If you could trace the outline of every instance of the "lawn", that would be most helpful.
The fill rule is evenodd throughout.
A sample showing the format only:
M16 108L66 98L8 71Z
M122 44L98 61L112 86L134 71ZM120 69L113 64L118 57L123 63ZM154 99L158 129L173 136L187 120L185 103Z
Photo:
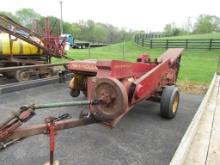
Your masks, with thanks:
M205 34L195 34L185 35L179 36L169 37L164 37L159 39L220 39L220 33L207 33Z
M217 67L218 58L220 54L220 50L214 50L210 51L206 50L186 50L183 55L181 63L181 67L180 72L178 79L179 82L198 84L209 84ZM147 53L153 58L155 58L162 54L166 49L152 49L144 47L137 46L132 41L124 43L116 44L98 48L79 50L81 49L72 49L68 52L68 56L75 59L79 60L88 59L122 59L130 61L135 61L138 54ZM53 61L58 62L58 59Z

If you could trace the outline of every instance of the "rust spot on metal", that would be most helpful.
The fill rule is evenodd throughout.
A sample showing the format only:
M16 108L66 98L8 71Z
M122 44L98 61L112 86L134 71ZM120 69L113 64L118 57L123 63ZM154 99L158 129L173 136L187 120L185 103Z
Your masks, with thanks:
M92 95L92 99L96 99L100 100L100 104L92 106L91 107L90 109L92 113L93 113L95 117L101 120L111 120L119 116L124 112L126 111L128 103L128 97L125 91L125 89L121 82L116 79L110 78L99 78L101 79L97 79L97 82L94 88L94 91Z

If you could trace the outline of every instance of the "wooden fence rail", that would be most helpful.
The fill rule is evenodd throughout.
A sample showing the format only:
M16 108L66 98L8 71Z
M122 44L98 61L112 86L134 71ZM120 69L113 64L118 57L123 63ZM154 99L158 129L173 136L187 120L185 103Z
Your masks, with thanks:
M135 36L135 43L141 46L149 47L150 48L167 48L165 49L172 48L177 48L194 49L206 49L210 50L215 49L220 49L220 39L169 39L151 38L151 39L143 37L137 36Z

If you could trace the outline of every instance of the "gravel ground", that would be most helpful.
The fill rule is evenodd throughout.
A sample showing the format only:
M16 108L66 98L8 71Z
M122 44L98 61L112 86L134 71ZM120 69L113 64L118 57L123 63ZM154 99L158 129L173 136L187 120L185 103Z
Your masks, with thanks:
M93 125L66 130L60 131L56 137L56 145L55 158L60 161L61 165L120 165L165 165L169 163L183 135L194 115L203 97L195 95L181 94L181 100L179 109L176 118L172 120L165 120L159 116L159 104L150 102L142 102L135 106L119 123L114 129L109 129L99 125ZM0 96L0 121L9 115L11 111L16 110L22 105L33 103L40 103L66 101L74 100L69 96L69 92L66 84L54 84L1 95ZM15 144L0 152L0 165L38 165L43 164L49 160L48 135L38 135L26 139ZM48 116L57 116L64 113L69 113L74 117L78 117L80 111L88 108L86 107L71 107L37 111L37 115L30 121L26 125L44 122L44 118ZM77 99L86 99L81 94Z

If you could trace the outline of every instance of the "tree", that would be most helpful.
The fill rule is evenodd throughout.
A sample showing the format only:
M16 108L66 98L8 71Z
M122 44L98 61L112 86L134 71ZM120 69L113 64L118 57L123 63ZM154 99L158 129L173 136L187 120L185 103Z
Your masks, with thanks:
M57 18L53 16L49 16L47 17L49 22L50 32L52 35L56 36L60 35L60 29L59 22L60 24L60 19ZM46 22L45 18L46 19L45 17L41 17L39 21L38 22L38 29L39 33L43 35L45 32L45 20Z
M34 11L33 9L23 8L25 9L23 9L16 11L16 15L18 19L18 20L23 26L27 26L29 28L33 27L32 26L32 21L35 19L41 19L42 16Z
M200 15L197 19L196 24L195 22L194 33L206 33L215 32L219 30L220 20L220 18L216 17L217 16L205 15Z
M176 36L186 34L186 30L185 32L182 28L177 27L174 23L170 23L172 24L168 24L164 27L163 34L166 36Z
M173 32L173 28L174 24L166 24L164 28L163 32L165 36L172 36Z
M3 15L4 15L10 18L16 22L18 22L18 17L14 15L10 12L1 11L0 14Z
M64 22L63 23L63 27L64 33L68 34L72 34L76 39L94 42L115 43L124 41L131 40L133 36L133 35L138 32L128 31L125 29L120 29L110 24L106 24L94 22L93 20L89 20L85 21L81 21L76 23ZM32 24L33 20L38 20L34 27L34 31L42 35L44 35L45 31L45 17L42 16L36 12L32 9L28 9L26 8L24 9L18 10L15 15L9 12L0 12L1 15L1 13L8 16L17 22L29 28L30 29L32 29ZM60 28L59 24L61 20L57 18L49 15L49 19L50 31L52 35L56 36L60 35Z
M93 30L93 31L95 38L95 42L106 42L107 38L107 35L108 33L104 25L102 24L96 24Z
M79 38L80 37L81 29L79 25L80 24L74 23L72 23L71 26L72 26L71 31L72 35L76 38Z

